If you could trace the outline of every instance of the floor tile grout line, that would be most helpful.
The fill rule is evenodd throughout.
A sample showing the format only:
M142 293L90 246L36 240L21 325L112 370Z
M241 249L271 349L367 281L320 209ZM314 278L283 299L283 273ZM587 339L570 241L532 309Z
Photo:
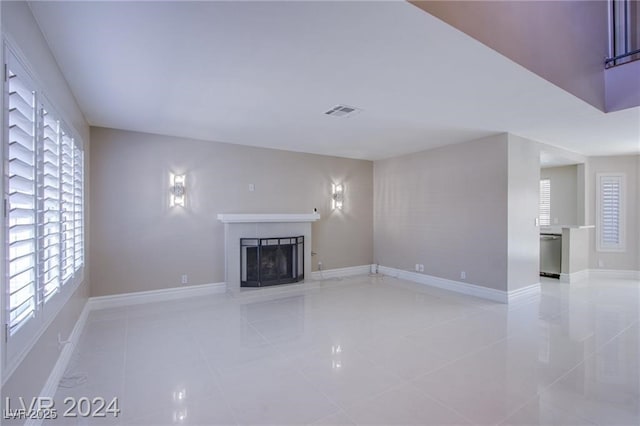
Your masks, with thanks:
M413 335L430 330L437 327L449 324L454 322L471 318L480 315L491 313L495 315L499 314L491 310L480 307L478 311L466 314L462 314L442 321L436 322L424 328L419 331L410 333L403 336L403 337L408 338ZM509 312L515 312L527 306L536 303L535 302L524 304L515 309Z
M194 344L200 356L200 359L204 364L210 374L216 379L215 386L220 393L226 407L231 414L232 417L236 426L240 424L238 420L238 417L236 412L226 397L224 390L219 382L220 372L216 367L212 365L209 359L206 355L203 348L202 344L194 337L196 336L191 335ZM185 324L188 328L190 322L185 318ZM203 397L200 402L204 401L207 397Z
M443 369L447 367L456 362L476 354L481 351L508 340L508 336L505 337L495 341L472 350L471 351L452 359L441 366L434 369L428 372L419 375L413 379L409 381L414 382L425 377Z
M225 394L224 390L221 386L220 383L216 383L216 387L220 392L220 393L225 405L230 412L236 426L240 424L236 411L231 404ZM211 365L209 360L205 358L204 362L206 367L211 375L215 378L219 378L219 373L216 367Z
M338 411L330 414L313 420L309 423L314 423L327 417L337 414L341 411L351 420L354 421L346 414L346 410L344 406L333 398L332 398L318 386L298 367L294 367L295 370L311 388L315 390L321 394L325 399L338 408Z
M306 426L312 426L318 424L318 422L325 420L336 415L340 414L347 418L353 425L357 425L357 423L342 409L341 408L338 412L327 415L308 423L306 423Z
M148 411L147 412L141 413L127 420L141 421L143 420L152 414L152 412ZM198 403L204 401L213 395L213 391L211 394L204 395L200 397L193 400L193 402ZM188 322L185 317L180 316L177 320L181 321L188 326ZM209 369L209 366L205 358L201 356L201 360L205 366L205 367ZM236 426L238 424L234 412L229 408L232 416L236 422ZM124 380L126 383L126 365L125 365L123 382ZM191 336L190 336L194 344L198 347L197 341ZM144 319L144 316L136 316L135 319ZM223 393L219 387L217 383L216 384L217 389ZM126 337L128 338L128 326L126 332ZM225 405L228 405L228 403L225 398ZM126 389L126 385L125 387L123 383L123 389ZM198 348L198 353L201 350ZM129 339L124 339L126 341Z
M561 375L555 380L548 385L546 385L542 391L537 391L535 395L529 399L515 410L511 411L508 415L495 424L499 424L503 422L516 412L531 402L543 392L548 389L560 380L584 363L588 359L596 355L596 353L613 340L639 321L636 321L629 325L612 337L599 347L595 349L592 353L588 355L581 361ZM458 361L490 347L506 341L515 336L507 336L505 338L488 345L482 347L469 353L455 359L442 366L427 373L421 375L412 380L415 386L415 381L416 381L442 369ZM562 412L562 408L552 404L555 408L559 408ZM441 401L449 410L454 408L449 407ZM588 419L584 419L582 420L589 421Z
M463 419L474 425L478 424L478 422L473 421L465 415L461 413L457 410L440 400L429 394L422 389L414 383L411 383L412 386L419 391L422 395L435 402L447 409L458 415Z
M384 372L398 379L405 384L410 383L410 380L405 378L398 374L385 367L377 361L369 356L361 349L354 347L354 350L362 357L370 362L375 366Z
M338 411L319 418L308 423L312 424L327 417L337 414L341 411L347 413L343 406L333 399L328 396L322 389L314 384L310 379L299 367L294 365L293 368L295 372L297 372L310 387L318 392L325 397L325 399L338 408ZM274 346L272 342L267 338L258 330L250 323L248 323L251 328L257 333L270 345L278 350L278 354L286 359L289 359L278 348ZM346 416L351 420L349 416Z
M499 340L487 345L478 348L466 354L452 360L443 365L428 372L420 375L413 379L409 381L415 388L419 389L421 393L430 398L436 401L441 405L454 412L458 414L471 423L476 425L476 422L471 420L466 416L459 412L455 409L439 399L423 390L420 386L416 384L417 381L428 376L449 366L456 362L478 353L479 352L486 349L499 344L508 340L508 336Z
M631 324L624 328L622 330L612 337L599 347L594 349L594 351L586 356L583 360L579 362L573 367L568 370L552 382L542 387L542 389L537 391L536 394L516 409L510 412L507 416L496 423L498 425L503 423L510 417L533 401L541 396L543 392L548 390L557 383L569 375L569 374L582 365L584 365L586 361L597 355L599 351L627 330L640 322L636 320ZM566 413L565 409L551 402L548 403L561 412ZM583 418L580 415L568 413L573 416L595 425L591 420Z
M543 392L547 391L553 386L561 380L568 376L569 374L582 365L583 365L589 360L595 357L603 348L625 332L629 329L636 325L640 323L637 319L612 337L599 347L595 349L592 353L588 355L579 363L557 379L537 393L537 397ZM548 403L555 408L559 410L564 412L564 409L553 403L553 400ZM590 419L583 419L586 421L593 423ZM574 414L574 416L582 419L582 417Z

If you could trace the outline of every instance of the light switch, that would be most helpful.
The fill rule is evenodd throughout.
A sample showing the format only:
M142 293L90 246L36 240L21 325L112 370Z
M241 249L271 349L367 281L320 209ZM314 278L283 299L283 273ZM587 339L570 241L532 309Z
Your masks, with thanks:
M252 183L248 185L249 187L249 191L251 192L255 191L255 185Z

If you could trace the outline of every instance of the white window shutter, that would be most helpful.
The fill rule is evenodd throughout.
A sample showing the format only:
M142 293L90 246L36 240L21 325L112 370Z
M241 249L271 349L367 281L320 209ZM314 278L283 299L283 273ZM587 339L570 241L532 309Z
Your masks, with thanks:
M60 147L60 123L48 109L42 107L42 149L40 171L40 179L42 206L41 216L38 222L40 227L39 238L39 255L40 281L42 285L42 297L47 300L60 289Z
M84 178L84 164L83 151L74 145L74 259L75 269L78 270L84 263L84 199L83 194L84 190L83 186Z
M64 285L73 274L74 270L74 166L73 162L74 150L73 138L68 133L63 131L61 135L61 230L61 277Z
M625 247L624 242L624 188L625 179L624 174L598 174L597 179L597 187L598 191L597 198L597 249L600 251L624 251Z
M550 179L540 179L540 191L539 214L539 222L540 226L551 226L551 196Z
M36 106L35 91L30 89L31 83L19 67L7 69L8 103L8 142L6 148L7 168L6 175L6 214L8 241L8 314L8 325L10 334L14 333L35 314L37 301L36 275L36 237L35 230L37 202L36 193Z

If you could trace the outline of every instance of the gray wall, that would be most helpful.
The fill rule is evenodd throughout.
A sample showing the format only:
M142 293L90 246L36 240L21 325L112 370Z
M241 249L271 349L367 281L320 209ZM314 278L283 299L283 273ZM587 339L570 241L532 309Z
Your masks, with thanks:
M507 208L508 195L507 134L439 148L410 155L374 162L374 261L384 266L413 271L416 263L425 264L424 274L459 281L461 271L466 271L466 282L500 290L507 290Z
M535 222L539 212L540 149L540 144L509 133L508 138L508 251L508 264L507 289L511 291L539 283L539 229Z
M540 144L514 135L499 135L391 159L376 161L374 167L374 261L384 266L413 271L416 263L425 265L424 274L504 291L513 291L539 282L539 231L535 221L538 214L540 168L539 164ZM461 271L466 271L466 279L461 278Z
M617 172L626 174L626 197L625 201L626 209L626 250L622 252L596 252L596 233L594 229L590 234L589 269L626 270L640 270L640 225L639 221L640 213L640 179L639 175L640 161L640 155L633 156L619 156L589 157L586 164L586 193L588 194L587 223L597 225L596 220L596 173Z
M35 21L26 2L12 2L0 1L3 35L29 64L33 78L46 90L48 99L84 140L87 159L89 155L89 128L84 118ZM57 340L59 332L65 339L70 334L87 299L89 291L89 271L90 259L87 255L86 260L85 279L36 343L33 348L14 373L2 386L2 406L6 397L16 398L21 396L27 399L38 395L59 355ZM90 238L87 225L86 242L90 245Z
M540 171L540 179L550 179L551 193L551 225L578 225L578 168L576 164L567 166L544 168Z
M216 219L217 213L310 213L316 207L323 218L313 224L313 251L319 253L313 259L313 270L321 260L324 270L372 263L373 195L372 183L373 163L366 161L298 153L92 127L91 176L92 244L90 250L93 259L91 296L97 296L167 288L179 286L181 274L188 274L190 285L224 282L224 226ZM187 208L169 208L169 172L187 175ZM345 184L345 206L343 211L330 211L330 191L332 182ZM255 184L255 191L249 192L248 185Z

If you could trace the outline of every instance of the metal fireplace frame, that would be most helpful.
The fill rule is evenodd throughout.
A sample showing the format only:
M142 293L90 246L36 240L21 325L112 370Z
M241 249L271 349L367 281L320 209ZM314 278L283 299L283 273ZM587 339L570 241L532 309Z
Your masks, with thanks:
M296 236L292 237L249 238L240 238L240 287L259 287L283 284L295 283L303 280L305 268L304 255L304 236ZM277 246L277 251L280 252L280 247L292 246L292 251L293 270L292 277L282 277L278 274L275 280L264 281L262 276L261 259L261 247L272 247ZM248 280L248 274L245 281L243 279L243 268L246 264L247 258L245 248L257 247L258 280Z

